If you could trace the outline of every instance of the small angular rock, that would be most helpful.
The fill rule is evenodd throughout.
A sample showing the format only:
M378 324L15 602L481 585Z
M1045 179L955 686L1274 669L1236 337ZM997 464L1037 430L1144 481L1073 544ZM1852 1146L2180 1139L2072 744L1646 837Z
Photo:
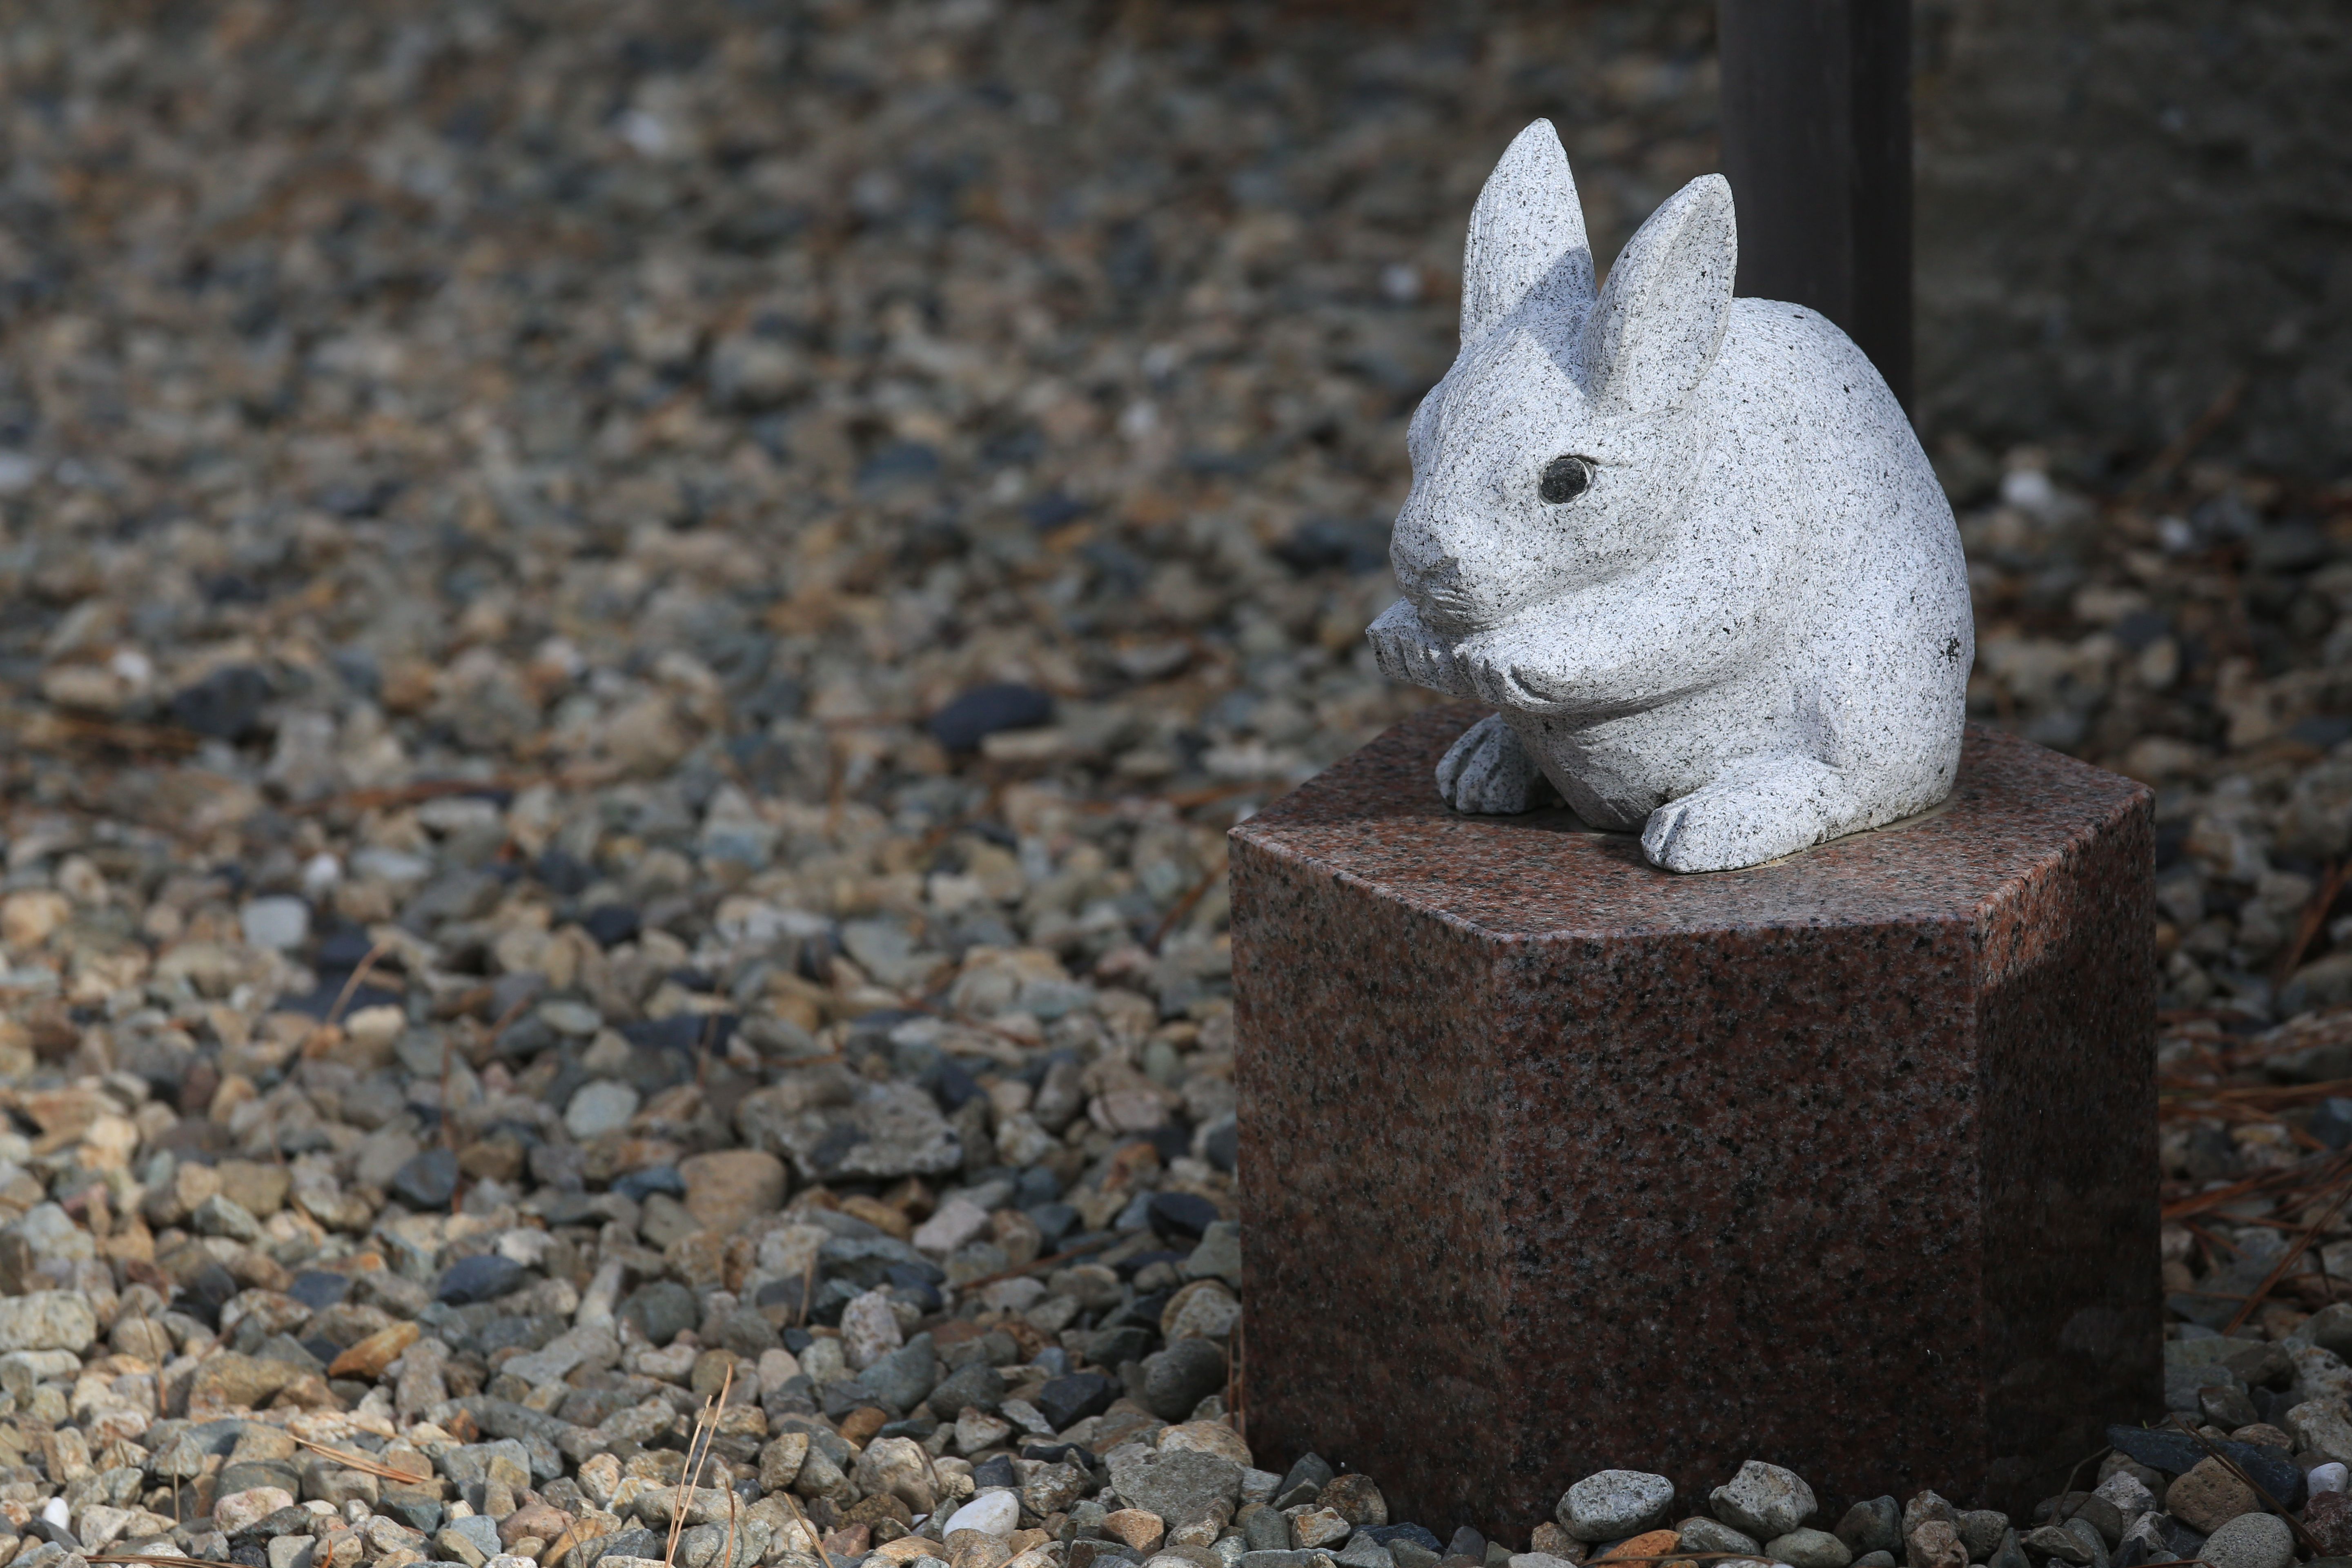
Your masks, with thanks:
M1753 1459L1745 1462L1732 1480L1709 1493L1709 1505L1717 1519L1764 1541L1792 1531L1814 1512L1817 1504L1811 1488L1791 1471Z
M1637 1534L1661 1522L1671 1510L1675 1496L1674 1483L1664 1477L1639 1471L1614 1469L1600 1471L1571 1485L1560 1499L1556 1514L1559 1524L1577 1541L1594 1542L1616 1540Z

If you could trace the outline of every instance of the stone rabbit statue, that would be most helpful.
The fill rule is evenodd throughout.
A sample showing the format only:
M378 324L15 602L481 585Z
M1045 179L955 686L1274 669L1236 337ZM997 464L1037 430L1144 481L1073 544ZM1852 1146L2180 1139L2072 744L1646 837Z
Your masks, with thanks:
M1498 709L1463 735L1436 771L1446 803L1462 812L1518 813L1561 797L1591 827L1638 831L1652 863L1682 873L1746 867L1920 811L1943 800L1954 785L1974 641L1965 565L1954 518L1905 415L1867 358L1828 320L1800 306L1732 296L1737 245L1731 192L1720 175L1695 179L1640 226L1599 291L1571 173L1553 127L1538 121L1515 139L1476 200L1466 245L1458 358L1410 421L1412 487L1393 530L1391 561L1403 597L1369 628L1384 673Z

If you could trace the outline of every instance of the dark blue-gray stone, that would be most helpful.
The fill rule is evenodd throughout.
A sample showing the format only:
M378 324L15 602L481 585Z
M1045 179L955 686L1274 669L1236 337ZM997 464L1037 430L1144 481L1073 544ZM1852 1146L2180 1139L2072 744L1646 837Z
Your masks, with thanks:
M935 1386L929 1396L929 1409L942 1421L953 1421L963 1407L973 1406L993 1415L1001 1405L1007 1392L1007 1383L996 1368L981 1361L967 1363ZM1070 1423L1055 1421L1056 1432ZM1049 1422L1054 1418L1046 1412Z
M268 672L255 666L239 664L222 667L173 694L168 707L173 721L184 728L210 738L236 741L256 728L273 690Z
M1303 1456L1290 1468L1276 1489L1276 1508L1282 1509L1317 1500L1322 1488L1334 1479L1337 1471L1318 1455L1310 1452Z
M1044 1384L1034 1403L1037 1410L1058 1434L1081 1420L1105 1411L1118 1393L1113 1379L1098 1373L1079 1373L1051 1379Z
M310 1269L297 1274L288 1288L287 1293L315 1312L322 1311L341 1302L349 1293L352 1282L347 1276L325 1270Z
M1408 1540L1418 1543L1433 1552L1440 1551L1441 1543L1433 1531L1417 1523L1404 1522L1364 1529L1361 1532L1381 1546L1390 1546L1399 1540Z
M1202 1337L1179 1340L1166 1349L1143 1359L1140 1405L1165 1421L1179 1422L1187 1419L1196 1404L1224 1387L1227 1374L1224 1352L1213 1342Z
M689 1289L674 1281L656 1281L637 1288L622 1302L619 1314L635 1322L656 1347L667 1346L679 1332L699 1326L700 1304Z
M445 1516L444 1503L415 1489L389 1484L382 1489L377 1510L407 1528L429 1534L440 1527Z
M1007 682L980 686L964 691L934 714L928 727L934 740L948 752L973 752L988 735L1005 731L1040 727L1052 721L1055 710L1053 696L1036 688Z
M872 1394L877 1403L898 1414L913 1410L928 1397L939 1382L939 1368L931 1335L922 1333L866 1368L856 1380Z
M527 1271L514 1260L491 1252L457 1260L443 1272L436 1289L437 1300L461 1306L495 1300L521 1288Z
M1192 1193L1165 1191L1153 1194L1149 1204L1149 1224L1160 1237L1197 1243L1209 1226L1222 1217L1214 1202Z
M446 1147L435 1147L422 1152L401 1166L389 1184L390 1194L410 1208L420 1210L446 1209L451 1203L459 1172L456 1154Z
M591 1552L584 1561L591 1564L606 1557L622 1557L660 1559L666 1547L663 1534L648 1529L634 1529L617 1531L589 1542L582 1551Z
M2209 1447L2183 1431L2113 1426L2106 1430L2109 1445L2133 1460L2168 1475L2182 1475L2214 1451L2238 1466L2253 1484L2290 1510L2300 1507L2305 1496L2305 1476L2300 1467L2280 1451L2237 1441L2213 1441Z

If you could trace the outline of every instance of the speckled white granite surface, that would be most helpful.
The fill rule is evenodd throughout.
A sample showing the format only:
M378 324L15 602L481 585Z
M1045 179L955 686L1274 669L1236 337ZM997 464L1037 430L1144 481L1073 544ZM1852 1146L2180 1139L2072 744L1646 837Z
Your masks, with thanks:
M1731 295L1737 248L1731 191L1718 175L1696 179L1659 208L1629 241L1597 295L1578 196L1558 135L1541 121L1517 136L1475 203L1466 247L1460 356L1411 422L1413 486L1392 534L1391 559L1404 597L1370 628L1382 668L1393 678L1495 704L1499 713L1469 730L1437 771L1445 799L1465 812L1519 812L1560 796L1594 827L1640 831L1650 860L1678 872L1745 867L1926 809L1951 790L1974 647L1965 566L1954 519L1911 427L1874 367L1837 328L1808 309Z

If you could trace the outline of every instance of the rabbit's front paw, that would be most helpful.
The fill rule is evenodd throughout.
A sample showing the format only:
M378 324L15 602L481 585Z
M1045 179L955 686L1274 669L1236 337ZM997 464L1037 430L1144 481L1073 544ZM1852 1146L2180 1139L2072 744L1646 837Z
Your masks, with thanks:
M1462 673L1449 647L1431 632L1409 601L1401 599L1374 619L1367 630L1381 671L1390 679L1454 695L1471 696L1471 688Z
M1541 672L1542 654L1519 627L1507 626L1475 636L1461 644L1455 653L1471 692L1493 706L1527 710L1542 710L1552 703L1556 695Z
M1718 781L1655 808L1641 834L1643 851L1653 864L1675 872L1717 871L1756 866L1847 832L1866 815L1843 773L1809 757L1771 758L1736 777Z
M1517 734L1498 714L1486 717L1464 733L1449 750L1435 770L1440 794L1449 806L1467 814L1514 815L1557 803L1557 794Z

